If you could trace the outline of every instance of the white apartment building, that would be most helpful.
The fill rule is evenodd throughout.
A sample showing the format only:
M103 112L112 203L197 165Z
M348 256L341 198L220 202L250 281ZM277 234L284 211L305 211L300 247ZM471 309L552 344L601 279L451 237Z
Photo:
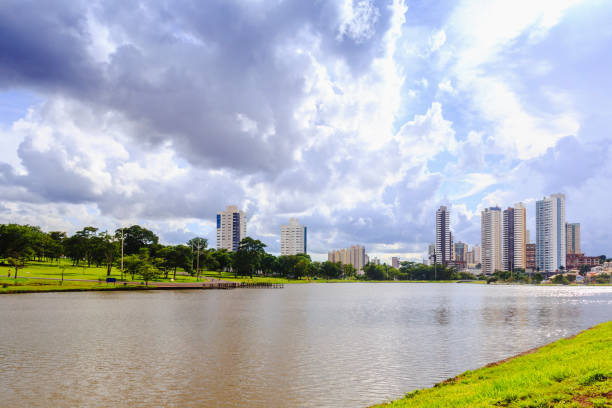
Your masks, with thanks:
M561 266L565 267L566 263L566 252L567 248L566 243L565 208L565 194L553 194L536 202L536 266L541 272L552 273L558 270Z
M298 219L294 218L290 218L288 224L281 226L281 255L294 255L302 253L307 254L307 228L299 223Z
M436 240L435 244L437 263L448 264L452 259L453 252L452 243L452 238L450 230L450 212L446 206L441 206L436 212Z
M224 212L217 213L217 249L226 249L229 251L235 251L239 248L240 243L246 236L246 214L238 209L237 206L229 205Z
M481 211L481 257L482 273L487 274L491 274L498 270L502 270L502 237L501 230L502 226L501 217L501 209L498 207L491 207Z

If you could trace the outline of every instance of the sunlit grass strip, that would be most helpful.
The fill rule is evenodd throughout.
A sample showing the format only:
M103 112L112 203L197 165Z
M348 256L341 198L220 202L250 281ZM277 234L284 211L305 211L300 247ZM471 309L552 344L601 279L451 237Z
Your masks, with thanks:
M493 406L512 407L612 407L612 321L604 323L582 332L573 338L563 339L543 347L474 371L468 371L433 387L408 393L403 399L379 406L390 407L489 407Z
M49 278L60 279L62 275L62 271L61 267L64 267L64 279L76 279L97 280L104 281L108 277L120 279L121 273L119 268L113 267L109 276L106 273L106 267L97 267L93 265L89 267L84 264L77 266L73 266L70 260L62 259L59 264L55 262L38 262L34 261L30 262L23 268L18 271L18 278ZM197 282L196 277L182 274L180 270L176 277L175 282ZM8 278L8 270L11 269L11 277L14 277L14 268L7 266L3 266L0 270L0 279ZM162 276L158 279L152 280L158 282L166 282L173 278L173 271L170 271L167 280ZM131 280L131 275L124 274L125 280ZM215 274L215 272L208 272L202 271L201 274ZM139 277L135 276L135 281L140 281ZM200 277L200 281L204 280Z
M150 287L131 285L98 283L94 282L78 282L64 281L62 285L57 281L46 280L14 279L0 279L0 294L21 293L30 293L68 291L93 291L116 290L127 290L150 289Z

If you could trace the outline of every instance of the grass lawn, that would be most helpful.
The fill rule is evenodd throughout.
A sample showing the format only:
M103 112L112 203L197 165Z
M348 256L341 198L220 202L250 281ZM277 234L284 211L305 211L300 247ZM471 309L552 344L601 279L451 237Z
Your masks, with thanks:
M61 266L65 267L64 274L64 279L106 280L106 267L98 267L94 266L88 267L84 264L77 267L72 265L71 260L60 260L60 264L45 262L29 262L25 268L20 268L18 274L18 278L29 278L33 277L50 278L61 278ZM8 270L11 269L11 277L14 277L14 268L7 266L2 266L0 270L0 279L7 278ZM190 276L182 275L177 273L176 282L195 282L197 278ZM121 277L120 269L113 267L110 276L119 280ZM171 270L168 279L159 278L153 281L168 281L173 277ZM125 280L131 280L131 276L126 273ZM139 281L137 275L134 280ZM203 280L201 276L200 281Z
M18 275L19 278L61 278L61 266L65 267L64 272L64 279L106 280L106 267L98 267L94 266L88 267L84 263L79 266L73 266L71 260L63 259L59 263L39 262L33 261L28 263L26 267L19 270ZM429 281L364 281L352 279L290 279L275 277L269 277L255 276L252 278L239 276L235 278L233 273L229 272L205 271L201 271L200 276L200 281L203 281L205 277L230 281L254 283L296 283L300 284L307 283L347 283L352 282L356 283L360 282L377 283L395 283L399 282L412 283L424 283ZM182 270L177 273L175 282L193 282L197 281L196 277L182 274ZM12 277L14 277L14 268L7 266L2 266L0 269L0 279L6 278L10 268ZM120 269L113 267L110 276L119 280L121 277ZM171 270L168 279L161 278L153 280L155 282L169 282L173 275ZM130 275L125 275L125 280L132 280ZM448 283L457 281L438 281L438 283ZM483 283L483 281L476 281L473 283ZM138 276L135 276L135 280L139 281Z
M573 338L563 339L533 351L474 371L469 371L430 388L409 393L402 399L391 403L380 405L380 407L520 407L612 407L612 320L582 332Z
M23 279L24 278L12 279L2 278L0 281L0 294L15 293L43 292L60 291L80 291L103 290L123 290L146 289L144 286L128 285L127 286L93 282L84 282L64 281L62 285L59 281L47 280Z

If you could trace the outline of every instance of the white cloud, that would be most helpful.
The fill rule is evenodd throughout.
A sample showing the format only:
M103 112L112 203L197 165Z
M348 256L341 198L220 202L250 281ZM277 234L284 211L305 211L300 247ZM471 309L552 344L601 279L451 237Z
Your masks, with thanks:
M450 79L446 79L448 80L443 81L438 84L438 89L442 92L446 92L451 94L454 93L454 89L451 83Z
M337 39L340 40L345 36L353 39L356 43L360 43L371 38L375 32L375 25L380 15L378 8L369 0L344 0L341 9L341 22L339 27Z
M425 115L415 115L414 119L405 123L400 129L396 136L400 146L400 150L403 156L417 163L422 163L432 158L439 153L445 151L454 152L456 148L455 132L452 127L452 122L445 119L442 114L442 106L439 102L434 102Z
M437 32L430 38L430 51L433 52L437 51L445 44L446 40L446 34L444 30L441 30Z
M511 2L501 1L482 2L465 0L456 8L447 25L447 30L452 32L454 56L450 67L457 82L457 87L467 95L471 95L472 103L485 120L492 124L494 146L508 155L522 159L532 158L544 153L546 149L554 145L560 138L577 132L580 127L576 113L568 105L557 105L548 112L534 112L526 107L527 103L512 86L514 78L502 72L490 73L488 65L497 63L505 49L514 45L522 35L529 34L533 41L540 39L556 24L567 10L580 1L544 1L540 2L522 1ZM444 85L443 89L450 89Z

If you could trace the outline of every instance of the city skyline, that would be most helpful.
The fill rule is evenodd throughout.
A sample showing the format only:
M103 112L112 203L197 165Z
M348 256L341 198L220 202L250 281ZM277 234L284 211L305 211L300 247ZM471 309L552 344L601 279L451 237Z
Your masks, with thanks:
M316 259L324 259L328 250L360 242L372 256L388 262L393 257L421 260L426 257L436 223L431 215L441 205L448 206L454 239L473 245L480 241L480 211L491 206L521 202L527 207L527 228L535 242L535 202L548 193L567 193L566 219L581 224L581 253L601 254L610 252L609 216L599 209L609 198L612 176L608 90L612 85L606 70L610 35L604 28L612 16L612 5L596 1L544 2L458 1L442 6L431 2L388 1L245 3L208 2L198 5L198 13L182 2L170 8L159 2L119 13L111 3L95 1L29 5L8 0L0 13L0 26L5 28L0 80L0 172L0 223L14 222L73 233L88 224L111 230L134 223L159 231L161 242L177 244L196 236L208 237L210 246L216 246L216 213L231 203L248 214L248 235L264 242L272 253L281 253L279 227L293 217L309 227L308 252Z

